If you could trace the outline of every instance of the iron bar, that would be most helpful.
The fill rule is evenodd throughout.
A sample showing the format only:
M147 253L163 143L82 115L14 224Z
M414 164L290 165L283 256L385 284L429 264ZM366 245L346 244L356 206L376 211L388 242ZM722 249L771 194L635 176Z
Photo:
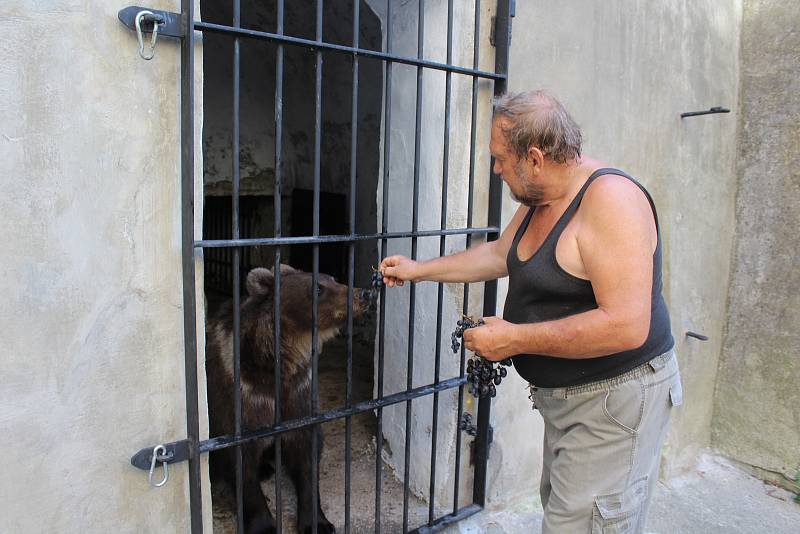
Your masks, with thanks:
M443 158L440 224L440 228L443 232L447 226L447 219L449 168L450 132L452 84L452 74L447 71L445 89L445 117L443 139ZM433 400L431 451L431 462L429 492L428 526L433 526L434 522L436 471L436 458L438 439L438 426L439 394L434 392ZM437 319L435 341L434 384L438 383L440 378L441 356L441 341L443 314L444 283L439 282L437 289ZM453 17L453 0L448 0L447 18L447 47L446 60L448 64L452 63ZM441 235L439 246L439 257L444 256L446 251L446 235Z
M349 209L349 221L348 230L351 235L355 234L357 163L358 121L359 75L359 57L354 55L352 66L351 134ZM353 340L353 291L355 284L354 278L355 246L354 242L349 242L348 247L348 269L347 331L346 390L345 407L349 408L352 403L352 388ZM352 417L346 417L345 422L345 534L349 534L351 525L351 467ZM353 48L359 48L360 10L360 0L353 0Z
M239 436L226 435L214 437L197 443L194 452L198 455L246 443L255 440L267 438L315 425L321 424L347 417L351 417L401 403L411 398L417 398L439 392L460 387L466 382L466 377L461 376L451 378L435 384L431 384L375 399L359 402L349 408L335 409L320 414L299 419L294 419L274 426L244 432ZM174 455L165 463L174 463L187 460L193 452L188 446L188 439L175 442L163 444ZM134 466L144 470L149 469L153 447L149 446L140 450L132 457L131 462Z
M382 408L434 393L458 387L466 382L466 377L454 377L435 385L431 384L375 399L359 402L349 408L336 409L299 419L294 419L271 427L250 431L243 432L241 436L219 436L199 443L199 451L203 453L278 435L286 432L308 427Z
M231 240L198 240L193 245L198 248L227 248L257 246L273 246L311 244L345 243L361 241L398 239L420 237L435 237L445 235L474 235L478 234L499 235L500 228L496 226L489 227L469 228L458 228L442 230L428 230L405 232L391 232L372 234L350 235L329 235L272 238L258 238Z
M473 77L472 83L471 102L470 147L467 202L467 227L472 226L474 201L474 184L476 161L477 123L477 102L478 78ZM477 69L479 61L480 25L480 1L476 0L474 9L473 44L473 68ZM453 510L454 512L458 509L460 474L460 463L456 464ZM463 294L462 315L468 315L469 309L469 299L470 289L469 284L463 284ZM463 410L464 387L459 390L458 409L456 413L457 421ZM460 355L461 372L463 375L466 356L464 344L462 343ZM461 438L461 433L457 432L457 449L456 460L460 462ZM472 243L471 235L467 235L465 248L469 249ZM486 467L475 463L475 473Z
M274 207L274 234L276 239L280 239L282 235L283 148L282 140L283 134L283 85L284 63L284 47L283 43L277 43L276 58L275 113L275 180L273 201ZM281 274L280 270L281 258L281 249L279 245L275 249L273 272L275 282L273 303L274 335L273 339L274 343L275 404L274 425L280 424L282 418L281 414L282 406L281 398L282 372L281 343ZM275 489L275 513L276 532L282 532L282 491L281 487L282 471L282 438L274 439ZM284 0L277 0L276 29L277 34L283 34L284 28Z
M488 460L491 431L489 424L491 405L491 398L484 397L479 400L477 421L478 431L475 442L475 465L482 467L475 470L475 477L473 487L473 503L483 506L485 504L487 480L486 467ZM511 35L511 17L513 16L514 0L498 0L497 8L495 36L496 42L495 70L500 73L507 74L508 70L510 41ZM492 174L493 161L490 165L490 179L488 224L500 225L502 204L502 182ZM490 316L496 314L497 286L496 281L486 282L484 286L484 305L483 312L484 316ZM496 96L503 94L507 89L505 79L494 84L494 92ZM489 235L490 240L495 236Z
M313 210L313 235L318 237L320 220L321 156L322 104L322 71L323 67L322 50L318 48L315 53L316 64L315 79L315 122L314 155ZM318 313L319 295L317 289L319 282L319 242L315 241L312 245L312 377L311 386L312 400L311 405L312 415L318 414L318 362L319 358L318 341ZM312 467L311 471L312 499L311 505L312 517L312 534L317 534L318 510L318 492L319 426L312 426ZM316 0L316 41L322 42L323 34L323 0Z
M241 65L240 38L236 36L233 43L232 110L233 119L232 132L232 155L231 159L232 169L232 214L231 218L232 240L240 239L239 218L240 205L239 201L240 187L240 69ZM241 311L240 302L241 280L241 249L237 247L232 249L233 258L232 267L233 333L234 427L235 435L240 435L242 431L241 351ZM237 446L235 452L235 465L237 524L237 534L244 534L243 491L243 462L241 446ZM240 0L233 0L233 25L240 28L241 20Z
M195 166L194 93L195 73L194 50L195 42L193 32L187 32L181 42L181 209L182 260L184 359L187 438L189 458L188 473L191 533L203 534L200 452L198 448L199 438L199 411L197 367L198 361L196 318L194 223ZM194 20L194 0L181 0L181 15L184 20Z
M322 42L321 40L313 40L242 28L232 28L227 26L205 22L195 21L193 26L196 31L234 35L254 39L258 39L306 47L315 50L336 52L382 60L391 63L398 63L444 71L494 80L504 79L504 75L486 71L482 71L426 60L422 60L375 51Z
M420 527L410 532L409 534L432 534L440 531L447 527L476 514L483 509L481 506L475 504L471 504L438 519L427 526Z
M381 260L387 256L388 244L388 189L390 170L392 82L393 63L385 63L384 98L384 140L382 196L381 212ZM376 432L375 439L376 443L375 500L375 514L374 518L375 534L380 534L381 530L382 461L383 441L383 411L381 406L376 411ZM378 325L378 363L376 391L378 402L383 401L385 348L386 292L386 286L382 285L380 292L380 307ZM386 48L387 54L391 54L392 48L392 0L387 0L386 25Z
M412 232L418 231L420 166L421 156L421 122L423 95L423 70L422 66L417 66L417 71L415 125L414 164L412 203ZM412 406L410 399L406 404L404 462L403 530L404 534L408 531L408 507L410 492L411 426ZM407 389L412 389L413 384L415 325L416 283L411 281L409 291L409 303L407 369ZM418 0L417 56L420 61L424 58L424 18L425 0ZM416 261L418 250L418 237L411 237L411 259Z

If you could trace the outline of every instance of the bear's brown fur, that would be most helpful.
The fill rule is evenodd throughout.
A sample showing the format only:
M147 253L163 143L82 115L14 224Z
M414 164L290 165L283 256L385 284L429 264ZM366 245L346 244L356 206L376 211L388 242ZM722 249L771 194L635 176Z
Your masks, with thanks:
M248 273L246 285L248 295L241 301L240 374L242 397L242 431L273 426L275 410L273 271L257 267ZM281 375L281 422L311 415L312 275L281 265L280 303L281 307L280 333ZM212 436L234 435L233 352L233 322L232 305L229 301L207 324L206 358L209 412ZM259 482L273 473L275 438L266 438L242 445L244 526L247 533L275 533L275 521L267 508ZM282 464L293 481L297 492L299 533L312 532L312 428L306 427L281 434ZM318 352L346 323L348 287L321 273L318 278ZM226 482L235 489L235 448L231 447L211 453L212 483ZM322 512L318 499L318 534L335 533L334 528ZM353 313L358 316L368 306L359 290L353 293ZM322 443L322 432L318 429L318 466Z

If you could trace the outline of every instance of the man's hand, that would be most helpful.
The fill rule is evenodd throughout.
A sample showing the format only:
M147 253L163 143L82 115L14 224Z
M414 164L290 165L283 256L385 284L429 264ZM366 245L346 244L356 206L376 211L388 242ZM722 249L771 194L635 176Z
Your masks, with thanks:
M383 276L383 283L389 287L401 286L407 281L416 281L418 278L419 263L404 256L400 255L386 257L381 263L379 269Z
M499 361L518 354L516 349L517 325L494 316L484 318L484 325L465 330L463 334L464 345L469 350L491 361Z

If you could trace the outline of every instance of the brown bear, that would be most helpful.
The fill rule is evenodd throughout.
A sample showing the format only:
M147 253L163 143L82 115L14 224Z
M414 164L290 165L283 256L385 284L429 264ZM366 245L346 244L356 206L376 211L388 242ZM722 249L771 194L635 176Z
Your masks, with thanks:
M256 267L246 277L247 296L241 300L240 374L242 397L242 430L247 431L274 425L274 310L273 299L275 279L271 270ZM312 427L306 427L269 438L253 441L242 446L243 470L243 503L245 531L249 533L275 533L275 523L260 488L260 482L274 473L274 439L281 439L282 462L296 489L298 531L303 534L312 532ZM282 264L280 288L281 422L311 415L312 275ZM234 435L233 352L233 324L232 303L228 302L207 324L206 360L211 436ZM333 338L346 323L348 288L327 275L320 273L316 290L318 297L318 353L325 341ZM210 453L212 484L226 483L235 488L235 448L231 447ZM324 515L318 500L317 509L317 533L322 534L335 533L334 527ZM369 306L363 291L353 291L353 313L358 316ZM318 467L322 447L322 432L318 429Z

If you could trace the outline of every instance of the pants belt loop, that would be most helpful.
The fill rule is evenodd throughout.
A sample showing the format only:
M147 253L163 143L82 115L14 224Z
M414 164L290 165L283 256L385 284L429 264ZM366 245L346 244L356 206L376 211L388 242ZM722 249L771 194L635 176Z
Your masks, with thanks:
M648 363L655 373L656 372L664 368L669 360L669 358L671 355L671 351L658 356L657 356Z
M567 388L556 388L552 390L552 398L554 399L565 400L567 397L566 392L567 394Z

